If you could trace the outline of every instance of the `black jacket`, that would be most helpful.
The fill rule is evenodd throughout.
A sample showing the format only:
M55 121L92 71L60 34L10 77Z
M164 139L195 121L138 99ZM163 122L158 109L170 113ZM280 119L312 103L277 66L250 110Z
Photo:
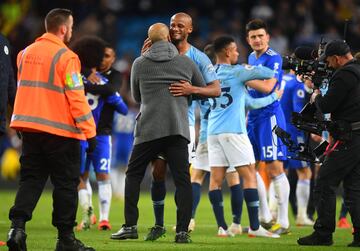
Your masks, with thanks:
M315 100L316 103L320 108L323 113L331 113L331 120L335 121L340 120L351 122L356 122L360 121L360 62L356 60L351 60L342 67L337 70L333 75L329 82L329 87L327 92L324 96L318 95Z
M112 68L106 72L101 74L106 77L109 81L106 85L85 85L85 91L91 93L95 95L100 95L104 97L114 94L115 92L119 92L121 85L122 78L121 73L116 70ZM101 112L99 121L97 125L97 135L111 135L112 131L114 115L114 111L115 111L113 106L107 103L105 103L103 108Z
M0 33L0 136L6 132L6 115L9 103L13 108L16 92L16 84L14 76L14 72L12 66L10 56L10 46L8 40Z

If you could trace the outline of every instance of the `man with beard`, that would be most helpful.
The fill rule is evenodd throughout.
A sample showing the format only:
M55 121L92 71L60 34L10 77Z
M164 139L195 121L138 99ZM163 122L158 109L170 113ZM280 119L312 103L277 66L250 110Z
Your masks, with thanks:
M288 234L290 231L288 213L289 194L290 190L289 183L283 168L283 162L286 158L287 154L285 145L281 141L272 131L273 128L276 124L282 128L286 128L285 118L279 101L277 101L263 108L250 111L248 117L248 135L253 146L256 162L264 161L270 176L273 182L278 204L278 209L277 224L272 226L272 217L268 205L265 186L261 177L257 172L257 179L260 203L259 212L259 216L263 227L277 234ZM248 64L255 66L262 65L274 70L275 74L275 78L267 84L263 86L267 88L266 93L260 92L256 90L250 90L249 92L252 97L257 98L267 96L279 88L282 78L282 59L280 55L269 47L270 36L268 32L266 24L260 19L253 19L246 25L247 41L253 50L248 59Z
M73 230L78 202L77 189L80 173L80 140L87 140L89 144L89 152L94 151L96 144L96 131L95 124L91 111L84 94L84 89L80 74L80 61L76 54L66 46L72 35L73 18L70 10L64 9L52 9L45 18L46 33L18 54L18 88L10 127L22 132L23 142L22 146L20 184L15 200L14 206L10 209L9 217L12 222L8 236L7 245L11 251L27 250L26 243L25 223L32 219L32 213L40 197L49 176L54 187L53 194L53 214L52 223L58 230L58 238L55 250L60 251L67 250L90 251L94 250L75 238Z

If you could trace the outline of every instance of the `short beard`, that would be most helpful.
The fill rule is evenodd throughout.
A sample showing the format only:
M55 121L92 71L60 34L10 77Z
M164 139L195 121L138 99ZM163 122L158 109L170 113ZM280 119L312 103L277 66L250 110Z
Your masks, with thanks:
M171 41L175 46L179 44L179 43L183 41L182 39L175 40L171 39Z

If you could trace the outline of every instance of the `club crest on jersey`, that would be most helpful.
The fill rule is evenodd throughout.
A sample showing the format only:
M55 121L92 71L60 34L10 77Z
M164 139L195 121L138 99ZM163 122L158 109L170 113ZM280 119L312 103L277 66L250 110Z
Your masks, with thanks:
M299 89L297 92L297 96L300 98L304 98L305 96L305 94L303 90Z
M4 49L4 53L7 55L9 55L9 50L7 46L5 44Z
M214 72L215 70L214 66L212 64L208 64L210 65L206 65L208 66L206 67L208 72Z

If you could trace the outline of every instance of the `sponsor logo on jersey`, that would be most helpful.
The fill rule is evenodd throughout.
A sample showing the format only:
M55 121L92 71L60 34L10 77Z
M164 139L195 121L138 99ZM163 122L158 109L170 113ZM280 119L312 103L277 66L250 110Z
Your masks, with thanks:
M7 55L9 55L9 50L7 46L5 44L4 49L4 53Z

